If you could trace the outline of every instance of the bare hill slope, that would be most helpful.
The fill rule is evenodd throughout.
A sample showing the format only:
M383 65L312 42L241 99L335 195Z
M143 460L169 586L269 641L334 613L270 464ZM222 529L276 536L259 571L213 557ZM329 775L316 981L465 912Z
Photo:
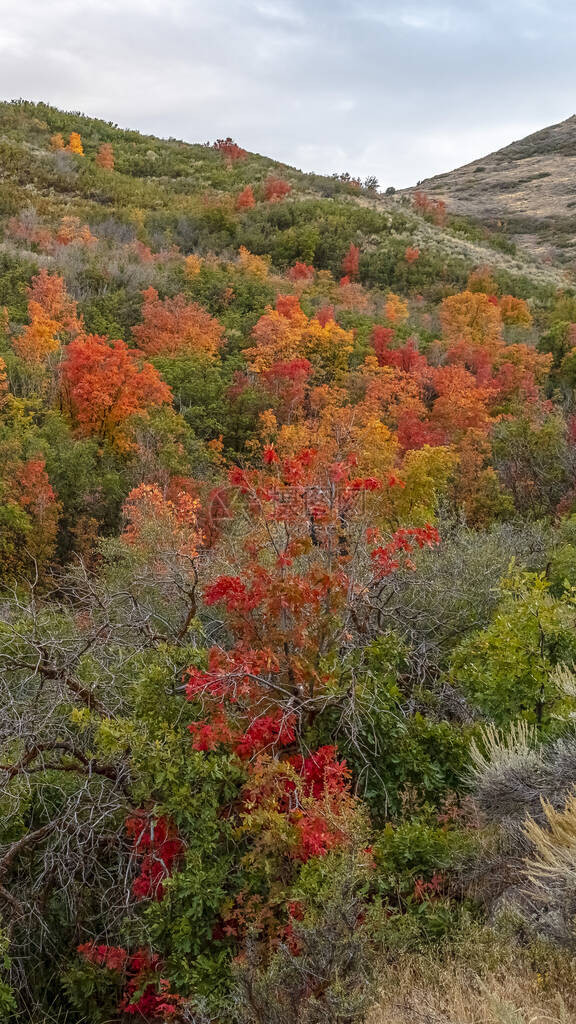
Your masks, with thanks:
M445 200L451 213L472 217L492 228L501 228L523 247L540 257L569 263L576 259L576 114L564 121L546 128L491 154L454 170L423 181L419 187L434 197ZM414 189L405 191L409 195Z

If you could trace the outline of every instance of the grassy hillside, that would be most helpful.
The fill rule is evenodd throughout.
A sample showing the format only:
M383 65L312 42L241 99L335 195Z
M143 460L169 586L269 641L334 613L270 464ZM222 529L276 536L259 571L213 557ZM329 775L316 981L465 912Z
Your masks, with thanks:
M81 115L21 101L0 105L0 828L0 1019L41 1024L209 1024L501 1024L574 1020L576 678L576 297L569 268L531 256L506 235L427 195L380 195L375 184L311 175L244 150L232 139L197 145L145 136Z
M423 190L446 201L453 214L471 217L477 222L493 229L500 228L517 243L521 249L547 263L557 263L573 270L576 253L576 216L574 210L573 180L576 169L576 114L562 122L546 128L462 167L423 181L420 186ZM411 189L403 193L409 196L415 191Z
M0 169L3 185L0 211L7 217L33 205L40 217L52 218L72 213L89 223L96 234L98 225L110 234L109 220L117 215L121 223L159 248L176 243L185 252L193 250L229 253L244 245L257 254L269 254L276 268L285 269L298 259L313 262L317 268L339 273L341 258L351 241L363 244L362 280L384 288L441 288L443 280L448 287L462 285L473 266L486 262L500 270L503 281L529 279L528 287L565 286L564 274L515 253L514 246L498 235L457 220L440 229L419 217L408 204L339 179L307 174L256 154L247 154L245 159L228 164L210 145L193 145L173 140L162 140L119 129L111 124L43 106L23 102L0 105ZM277 174L291 185L290 203L283 207L259 205L238 219L223 199L232 199L246 186L262 188L268 176ZM86 159L80 162L64 152L50 152L50 137L59 132L66 136L75 129L81 132ZM93 161L99 146L107 141L114 146L115 172L111 177L101 173ZM408 243L426 244L425 259L408 279L402 257Z

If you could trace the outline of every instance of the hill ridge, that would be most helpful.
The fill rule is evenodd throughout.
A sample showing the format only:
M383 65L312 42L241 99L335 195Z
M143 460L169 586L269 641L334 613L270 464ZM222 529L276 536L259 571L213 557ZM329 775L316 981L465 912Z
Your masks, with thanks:
M467 216L492 229L502 229L525 251L537 258L570 266L576 258L576 203L573 184L576 177L576 113L563 120L541 129L502 148L454 169L421 181L418 186L404 190L401 194L410 197L419 188L444 201L452 214Z
M564 289L569 282L564 268L538 260L538 254L523 250L516 252L507 242L497 223L478 229L460 219L452 225L439 226L429 222L412 209L409 192L388 196L365 188L357 189L354 183L344 177L311 174L261 154L247 153L247 158L237 166L226 168L217 152L209 144L162 138L119 127L114 123L75 112L65 112L48 104L19 101L0 104L0 176L8 186L4 201L7 213L40 202L64 213L71 204L81 200L88 220L100 220L105 210L131 201L135 183L138 187L140 205L159 210L176 202L182 207L208 194L225 195L236 186L262 183L266 177L275 174L285 177L292 187L291 200L300 204L329 201L363 209L381 222L376 231L365 228L366 244L371 251L378 247L381 232L398 239L399 253L404 252L399 241L403 237L435 254L435 258L465 263L469 267L488 262L514 278L525 277L535 284ZM112 143L117 151L114 187L91 181L86 170L81 179L55 169L47 147L50 132L80 130L89 157L104 140ZM13 243L2 242L4 251ZM11 200L9 189L17 190Z

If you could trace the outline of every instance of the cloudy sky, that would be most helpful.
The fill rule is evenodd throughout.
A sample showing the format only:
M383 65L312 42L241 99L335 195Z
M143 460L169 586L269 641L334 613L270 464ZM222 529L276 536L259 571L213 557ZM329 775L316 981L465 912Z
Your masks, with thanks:
M388 0L0 0L0 97L40 99L155 134L202 142L230 134L246 147L308 170L377 176L382 186L403 186L474 159L532 131L576 112L576 5L573 0L416 0L412 3Z

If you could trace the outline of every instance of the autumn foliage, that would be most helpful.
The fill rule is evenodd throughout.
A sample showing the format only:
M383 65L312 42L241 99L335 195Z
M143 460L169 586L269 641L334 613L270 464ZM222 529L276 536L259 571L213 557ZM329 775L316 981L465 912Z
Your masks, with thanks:
M504 295L499 299L499 304L501 316L504 323L524 328L528 328L532 326L533 319L527 304L523 299L510 295Z
M266 201L271 202L279 201L285 198L291 191L291 187L289 183L277 176L271 175L266 179L264 187L264 197Z
M315 274L314 266L308 265L302 261L297 261L290 269L288 273L290 280L295 281L308 281L314 278Z
M253 188L249 185L248 185L239 193L236 199L236 208L239 210L252 209L255 205L255 200Z
M231 138L227 138L218 140L213 144L213 148L222 154L228 163L235 163L246 158L247 153Z
M123 948L89 942L77 946L77 951L87 963L107 970L122 978L123 988L121 999L117 1009L124 1015L147 1019L166 1020L174 1016L181 1002L178 996L170 992L170 984L166 978L162 977L162 964L159 956L146 949L139 949L132 953Z
M75 426L81 434L110 438L119 441L122 436L122 429L130 416L170 401L171 392L156 370L143 359L142 353L128 348L122 340L109 341L105 336L83 335L72 341L67 348L62 367L63 397Z
M332 318L323 323L315 317L306 317L295 295L278 296L275 309L270 309L260 318L253 331L253 345L244 351L252 369L257 372L268 370L274 365L289 362L295 359L307 359L329 372L345 365L347 358L353 347L353 335L344 330Z
M114 170L114 154L112 145L109 143L102 143L95 158L96 164L104 170L110 171Z
M72 335L79 332L82 328L82 320L78 315L76 302L68 295L63 277L56 274L50 274L43 268L32 280L28 290L29 301L42 308L44 312L58 322L66 332Z
M29 104L9 105L3 168L8 183L0 270L0 685L2 689L0 888L7 941L0 927L0 1018L9 980L22 1014L79 1019L229 1023L234 1015L264 1024L360 1023L354 978L368 984L372 959L380 951L452 949L469 915L467 879L473 877L474 929L488 900L476 858L483 826L470 801L469 744L484 723L526 719L539 743L573 718L576 415L576 300L553 268L540 283L486 245L454 242L465 223L446 224L445 204L416 190L411 204L367 201L361 183L346 173L323 181L248 154L230 138L190 149L174 140L145 140L42 106L20 160L16 141ZM488 872L496 877L509 835Z
M238 253L238 264L243 272L258 279L263 280L268 276L270 267L268 259L253 253L248 250L245 246L240 246Z
M342 270L345 276L352 280L358 276L359 270L359 248L352 243L342 261Z
M60 509L56 494L50 482L44 458L39 456L27 460L18 469L13 482L13 493L18 503L30 518L32 528L28 542L28 554L33 557L40 566L46 565L54 553Z
M401 321L407 320L409 316L409 311L407 302L394 293L388 293L385 304L384 309L385 316L388 321L394 324Z
M440 312L443 336L450 345L464 344L483 351L493 351L498 344L501 337L502 318L498 304L493 303L490 297L483 293L466 291L444 299Z
M72 216L63 216L53 231L35 217L29 219L23 216L11 218L8 224L8 231L13 238L36 245L39 250L53 254L58 251L59 247L75 244L80 247L94 245L97 240L87 224L83 224L79 218Z
M222 325L208 313L198 303L189 303L182 294L161 300L156 289L151 287L143 292L142 323L133 327L133 336L139 348L148 355L159 355L174 356L179 354L213 356L217 353L222 343L223 333Z
M217 644L208 649L205 667L191 666L184 674L186 696L191 708L190 754L236 759L244 777L235 801L224 810L248 850L265 851L273 875L268 892L240 889L222 909L211 935L233 940L242 957L255 942L265 956L284 941L296 957L301 950L292 923L303 918L305 906L296 900L287 905L276 895L301 866L335 852L352 854L367 833L360 801L352 791L352 772L334 744L303 745L303 739L334 686L322 665L333 646L346 645L362 614L391 575L410 562L414 551L440 543L435 527L404 528L385 535L372 523L375 507L370 498L396 483L358 474L356 458L333 462L324 453L307 448L286 459L268 445L256 469L231 468L228 475L231 505L245 525L241 546L229 538L236 571L217 575L203 586L202 602L225 618L232 642L224 648ZM137 869L131 891L134 902L163 903L171 880L185 861L186 845L171 818L138 808L125 822ZM123 947L87 942L78 951L90 965L119 973L122 983L119 1008L126 1013L173 1013L180 1006L159 957L144 948L131 953ZM173 503L154 486L133 490L125 507L125 541L140 550L169 547L175 530L180 533L180 546L188 533L190 559L196 559L202 540L197 528L196 507L181 496ZM227 538L222 537L221 557L226 557Z
M60 344L59 333L59 325L57 321L50 318L38 303L30 302L28 306L30 323L20 335L14 340L14 348L17 354L27 363L40 363L48 356L59 348Z
M189 723L193 749L202 752L230 751L248 766L242 810L243 832L275 846L288 862L301 862L353 844L359 809L350 787L350 771L333 746L323 746L302 755L299 742L328 696L329 681L322 668L323 655L344 642L384 580L402 566L410 566L413 551L440 543L433 526L400 529L386 536L370 524L375 508L369 498L397 482L358 475L355 456L333 463L321 452L307 448L285 459L270 445L263 450L261 469L231 469L228 480L246 520L245 541L235 558L237 573L217 576L204 590L204 602L226 616L234 641L227 651L215 646L208 651L207 668L190 668L186 674L186 697L203 715ZM357 576L364 561L368 568Z
M76 304L67 294L63 279L58 275L51 275L42 269L28 288L28 308L29 324L14 340L14 348L18 355L27 363L41 363L52 353L58 350L62 342L75 336L82 330L82 322L77 313Z
M413 205L416 210L438 226L443 226L446 220L446 204L443 200L437 199L433 199L420 190L415 190L413 197Z
M440 538L433 527L399 530L386 538L370 523L371 511L365 497L397 483L356 474L357 458L353 453L342 462L331 462L324 453L309 448L283 459L271 445L263 449L262 468L253 470L231 469L228 481L244 505L250 526L245 542L242 572L238 575L221 575L205 591L205 603L225 609L237 641L231 651L210 650L208 671L191 670L187 690L189 699L204 698L219 737L245 733L241 696L260 709L257 729L249 723L249 740L243 740L242 757L293 742L295 721L312 712L316 690L323 688L320 667L322 651L331 647L346 625L350 602L368 600L372 588L409 559L415 548L437 544ZM366 551L371 570L359 591L352 584L362 549ZM280 692L292 692L295 686L302 700L290 702L285 714L277 715ZM192 733L202 730L202 743L210 742L204 726L192 725ZM265 636L266 647L259 646Z
M158 570L163 566L167 572L169 568L162 553L163 549L185 558L190 565L190 574L194 574L193 564L203 540L202 530L199 524L200 503L186 491L178 489L169 499L156 484L142 484L130 492L123 507L125 526L122 538L140 554L154 559Z
M66 148L71 152L77 155L83 156L84 152L80 134L76 132L72 132L69 137L69 142Z
M9 386L5 360L0 357L0 407L8 402Z

